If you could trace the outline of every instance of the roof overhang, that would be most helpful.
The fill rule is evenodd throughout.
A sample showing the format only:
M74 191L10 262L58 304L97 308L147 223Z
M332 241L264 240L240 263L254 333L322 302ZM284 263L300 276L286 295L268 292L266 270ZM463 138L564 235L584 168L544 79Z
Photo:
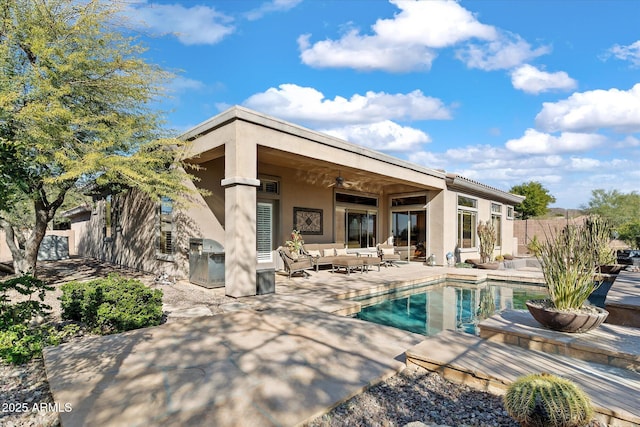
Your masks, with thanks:
M336 150L334 160L338 165L342 154L352 154L409 170L441 180L445 180L445 172L421 166L350 142L273 117L239 106L235 106L201 123L179 136L183 140L192 141L214 130L237 120L242 121L300 138ZM200 156L204 147L200 147L190 155L194 157ZM210 147L213 149L218 147Z
M487 199L496 201L511 205L516 205L521 203L526 198L523 196L514 194L503 191L469 179L453 173L448 173L446 176L447 187L451 190L461 192L472 195L476 195Z
M80 205L73 208L63 212L62 215L63 217L72 218L81 215L89 213L92 211L90 207L86 205Z

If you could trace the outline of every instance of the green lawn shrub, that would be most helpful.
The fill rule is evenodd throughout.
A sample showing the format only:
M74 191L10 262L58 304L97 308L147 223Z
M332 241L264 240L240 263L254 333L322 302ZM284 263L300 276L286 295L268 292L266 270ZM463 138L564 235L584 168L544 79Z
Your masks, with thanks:
M112 274L107 277L86 282L70 282L61 286L63 294L60 298L63 319L78 321L83 323L94 332L105 334L116 333L129 330L159 325L162 320L162 290L151 290L138 280L125 278L116 274Z
M53 287L30 275L25 275L0 282L0 358L8 363L20 364L28 361L35 357L40 357L43 347L50 345L58 345L64 337L64 333L42 323L50 313L51 307L43 303L46 291L53 290ZM15 291L22 295L29 296L25 301L12 302L7 294L11 291ZM32 322L36 317L41 317L41 322Z

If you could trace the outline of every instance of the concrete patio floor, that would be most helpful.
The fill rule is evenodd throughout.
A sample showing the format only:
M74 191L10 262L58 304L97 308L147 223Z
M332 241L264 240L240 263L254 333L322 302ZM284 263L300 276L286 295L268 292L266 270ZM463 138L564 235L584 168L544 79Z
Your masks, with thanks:
M535 282L540 280L539 274L529 272L497 271L427 267L421 264L407 264L400 267L348 275L326 271L314 272L310 278L288 278L278 275L275 294L243 298L221 305L222 314L198 317L172 317L165 325L104 337L96 337L45 349L44 356L48 379L55 402L71 404L72 411L59 414L63 426L174 426L197 425L236 426L284 426L297 425L314 418L373 384L386 379L405 367L404 352L423 340L423 336L334 314L352 312L355 303L343 298L379 291L384 288L444 279L447 275L464 277L467 281L482 280L488 276ZM184 307L174 307L175 313L183 313L199 301L186 299ZM210 289L210 293L224 293L223 289Z

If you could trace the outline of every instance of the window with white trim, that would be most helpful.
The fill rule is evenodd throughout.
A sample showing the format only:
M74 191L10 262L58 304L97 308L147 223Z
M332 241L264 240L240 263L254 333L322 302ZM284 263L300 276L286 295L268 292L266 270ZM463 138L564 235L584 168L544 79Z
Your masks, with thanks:
M272 254L273 238L273 232L272 228L273 220L273 205L270 203L257 202L256 240L257 242L257 263L269 263L273 262Z
M496 232L496 247L502 247L502 205L494 203L491 203L491 220L493 225Z
M507 206L507 219L514 219L514 207L510 206Z
M157 222L156 245L156 257L171 260L175 252L174 211L174 207L173 200L167 197L162 197L157 209Z
M477 200L466 196L458 196L458 209L457 220L458 224L457 235L458 247L462 249L475 248L476 246L477 232Z

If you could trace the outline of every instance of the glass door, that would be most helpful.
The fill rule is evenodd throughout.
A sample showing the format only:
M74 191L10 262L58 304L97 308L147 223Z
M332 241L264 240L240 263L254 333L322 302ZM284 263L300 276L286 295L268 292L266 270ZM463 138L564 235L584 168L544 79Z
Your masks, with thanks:
M426 260L426 210L416 210L414 211L396 211L392 212L392 234L394 238L394 246L403 259L422 261Z
M365 248L375 246L375 231L377 228L377 217L375 213L364 211L348 210L346 211L347 227L347 246L351 248Z

